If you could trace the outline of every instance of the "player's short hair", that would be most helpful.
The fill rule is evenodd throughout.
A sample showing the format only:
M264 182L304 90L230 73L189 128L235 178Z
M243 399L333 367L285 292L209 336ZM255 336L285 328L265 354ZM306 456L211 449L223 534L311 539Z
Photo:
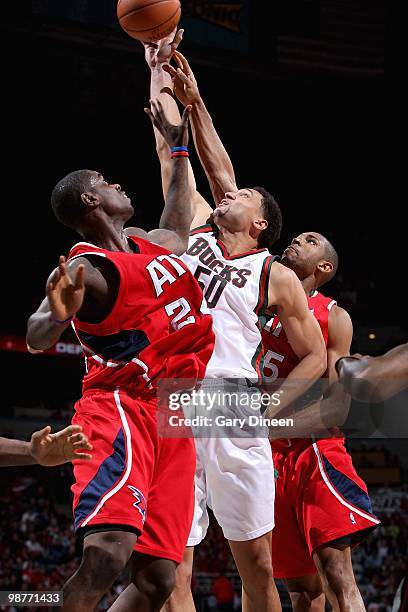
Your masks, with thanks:
M334 277L337 272L339 261L338 255L334 247L330 241L323 235L324 241L324 256L325 260L331 263L333 267L332 271L328 274L323 284L327 283Z
M258 246L261 248L271 248L274 243L279 239L282 229L282 215L280 207L275 199L267 190L262 187L257 186L252 188L262 195L262 200L261 204L264 216L268 223L267 228L260 233L258 240Z
M67 175L57 183L53 189L51 196L51 203L53 211L57 219L63 224L75 229L78 221L87 209L81 198L82 194L91 188L91 181L92 171L84 169L72 172Z

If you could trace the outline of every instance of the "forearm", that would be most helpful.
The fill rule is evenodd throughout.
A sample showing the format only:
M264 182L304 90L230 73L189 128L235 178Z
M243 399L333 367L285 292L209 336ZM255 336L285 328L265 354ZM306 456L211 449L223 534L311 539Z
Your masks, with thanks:
M216 131L210 115L208 112L202 99L194 104L191 113L191 122L194 141L197 152L208 179L215 202L218 203L227 191L236 189L235 176L233 166L228 154L223 144Z
M372 359L371 364L366 368L366 376L373 376L394 379L408 378L408 344L395 347L383 355Z
M312 352L302 358L299 363L289 374L277 391L274 391L274 397L279 399L270 404L265 413L266 418L274 418L278 415L287 417L292 409L291 405L309 389L324 373L326 369L326 355L319 352Z
M326 398L312 403L297 411L291 411L284 417L293 419L293 426L281 427L270 427L270 439L289 438L309 438L312 434L319 438L331 435L333 428L341 427L346 420L348 416L350 408L350 397L346 394L337 392L330 395Z
M364 357L356 359L346 357L339 360L339 380L352 397L361 401L370 402L377 402L386 401L408 387L408 345L401 345L389 351L384 355L377 357Z
M53 322L50 317L51 313L49 312L40 312L32 314L28 322L26 340L29 347L38 350L45 350L53 346L60 338L62 334L69 325L71 323L60 324Z
M0 466L3 467L8 466L31 465L36 463L31 454L31 447L29 442L17 440L9 439L1 437L0 440Z
M159 227L165 229L171 230L177 233L181 240L185 242L186 249L193 215L190 200L190 191L188 181L188 158L184 157L171 158L172 168L164 210L161 216Z

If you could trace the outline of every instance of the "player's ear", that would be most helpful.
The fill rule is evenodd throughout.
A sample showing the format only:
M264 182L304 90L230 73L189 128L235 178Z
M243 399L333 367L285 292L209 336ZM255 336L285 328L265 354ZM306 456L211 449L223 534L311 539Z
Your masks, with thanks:
M255 226L255 227L258 231L262 231L266 229L268 226L268 221L265 219L261 218L259 219L255 219L253 222Z
M317 266L320 271L327 274L328 273L332 272L333 268L333 264L327 261L322 261Z
M99 197L96 193L89 191L88 191L81 194L81 201L89 208L95 208L100 205L100 201Z

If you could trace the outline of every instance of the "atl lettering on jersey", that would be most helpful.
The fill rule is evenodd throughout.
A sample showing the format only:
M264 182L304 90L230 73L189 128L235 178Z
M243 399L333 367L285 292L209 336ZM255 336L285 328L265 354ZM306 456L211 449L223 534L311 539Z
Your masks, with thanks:
M214 340L211 317L202 307L203 301L202 291L184 263L179 258L160 246L134 236L128 238L134 253L109 251L84 242L77 243L69 253L69 260L84 256L94 261L98 258L107 258L117 270L120 280L116 301L110 313L102 322L88 323L74 318L73 327L85 354L86 372L83 381L83 391L93 388L122 388L128 390L155 390L157 378L195 378L204 376L206 364L212 352Z

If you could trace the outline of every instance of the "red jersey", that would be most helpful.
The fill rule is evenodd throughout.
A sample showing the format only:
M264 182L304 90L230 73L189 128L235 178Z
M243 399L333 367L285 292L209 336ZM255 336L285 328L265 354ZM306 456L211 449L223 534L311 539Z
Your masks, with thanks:
M293 350L289 342L283 329L282 325L277 316L275 316L266 324L262 332L262 339L266 353L263 367L264 379L267 382L272 382L278 378L286 378L289 374L299 362L299 359ZM331 298L326 297L317 291L314 291L312 295L307 298L309 308L317 320L320 326L326 346L328 342L328 323L329 313L336 301Z
M262 339L265 351L265 357L263 367L264 380L269 383L279 378L286 378L299 362L299 359L293 350L288 340L282 325L277 316L275 316L266 324L262 332ZM319 323L326 346L327 346L329 333L328 326L329 313L337 301L323 295L319 291L315 291L307 298L309 308ZM273 448L278 447L279 441L277 440L273 440ZM285 440L285 445L287 448L287 441Z
M120 280L116 301L109 315L101 322L93 324L74 318L73 326L85 354L86 372L83 381L83 391L100 388L152 391L158 378L200 378L204 376L206 365L212 353L214 342L211 316L201 311L203 300L202 290L186 266L178 257L162 247L132 235L128 240L135 253L106 250L85 242L78 243L70 251L68 259L86 256L107 258L116 267Z

